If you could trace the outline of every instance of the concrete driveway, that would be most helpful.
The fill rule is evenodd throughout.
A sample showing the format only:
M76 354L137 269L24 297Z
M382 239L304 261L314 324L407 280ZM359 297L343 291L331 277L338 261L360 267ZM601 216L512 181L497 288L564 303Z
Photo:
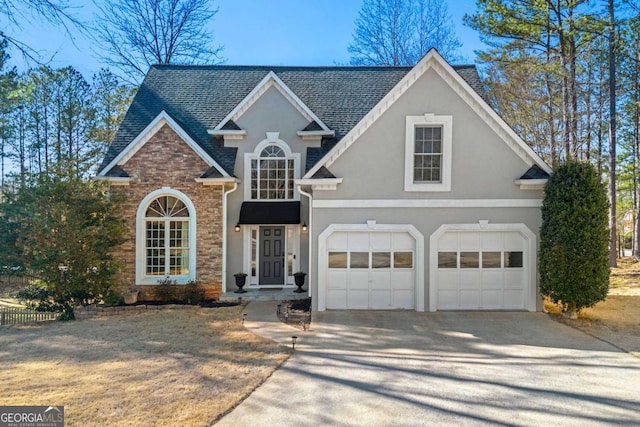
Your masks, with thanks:
M247 308L247 327L290 346L292 334L301 337L292 357L246 400L217 424L221 426L418 426L431 425L553 425L562 426L605 425L640 425L640 360L588 335L553 321L541 313L480 312L450 312L434 313L363 311L332 311L314 314L311 332L303 332L276 322L274 303L251 303Z

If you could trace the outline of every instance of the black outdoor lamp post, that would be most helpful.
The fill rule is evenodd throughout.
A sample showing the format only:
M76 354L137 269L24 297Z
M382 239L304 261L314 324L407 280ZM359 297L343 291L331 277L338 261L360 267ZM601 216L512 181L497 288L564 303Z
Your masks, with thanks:
M291 337L292 341L292 349L295 350L295 346L298 338L297 336L293 336Z

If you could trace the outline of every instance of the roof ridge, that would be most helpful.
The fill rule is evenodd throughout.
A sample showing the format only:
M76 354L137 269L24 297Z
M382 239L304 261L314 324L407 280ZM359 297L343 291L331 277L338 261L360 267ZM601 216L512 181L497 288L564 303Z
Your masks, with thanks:
M298 71L303 70L354 70L358 71L369 70L411 70L413 66L368 65L367 66L357 65L268 65L251 65L241 64L237 65L219 64L202 64L198 65L190 64L152 64L151 68L162 70L180 69L189 70L248 70L252 69L257 70L294 70ZM474 68L477 66L473 64L460 64L451 66L455 69Z

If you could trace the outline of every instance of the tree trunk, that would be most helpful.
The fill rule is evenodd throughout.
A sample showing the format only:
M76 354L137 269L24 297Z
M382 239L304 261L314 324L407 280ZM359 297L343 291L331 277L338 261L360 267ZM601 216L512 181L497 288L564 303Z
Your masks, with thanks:
M610 238L609 263L611 267L617 267L616 248L617 237L616 204L616 106L616 90L615 31L614 0L608 0L609 24L609 99L610 109L609 144L609 182L610 204Z

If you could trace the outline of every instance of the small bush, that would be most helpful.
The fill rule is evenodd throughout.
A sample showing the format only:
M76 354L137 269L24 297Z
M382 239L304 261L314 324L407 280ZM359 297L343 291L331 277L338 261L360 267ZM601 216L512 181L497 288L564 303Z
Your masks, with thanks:
M182 300L187 304L193 305L197 305L201 303L204 299L205 295L205 291L202 287L197 284L197 282L192 280L187 283L184 287L183 291Z
M113 290L108 293L107 294L103 299L104 304L108 306L116 306L123 305L124 303L124 299L122 295L117 292L114 292Z
M177 280L171 280L168 276L164 279L158 281L158 285L155 289L155 295L158 300L165 303L171 302L175 302L178 298Z

